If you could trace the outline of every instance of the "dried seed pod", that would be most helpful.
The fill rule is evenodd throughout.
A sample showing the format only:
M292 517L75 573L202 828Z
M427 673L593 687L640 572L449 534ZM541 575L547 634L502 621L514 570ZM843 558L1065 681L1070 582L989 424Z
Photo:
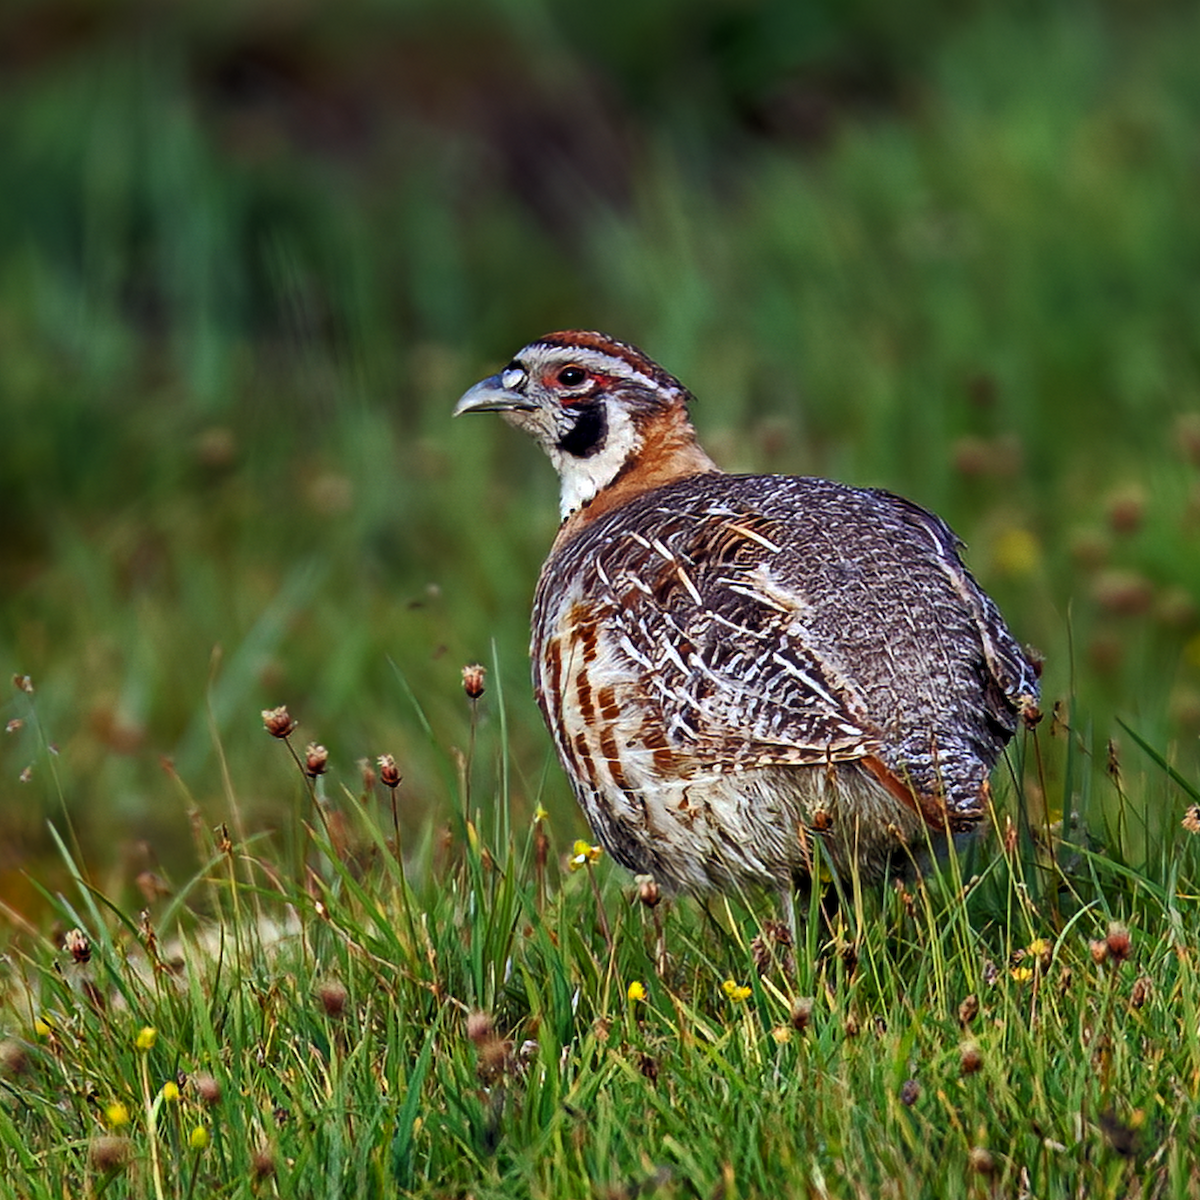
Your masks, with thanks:
M793 1028L800 1032L804 1032L811 1023L814 1009L814 999L810 997L802 997L794 1000L791 1007L790 1018Z
M262 718L265 730L273 737L281 739L287 738L295 729L298 723L290 715L286 706L279 706L273 709L262 711Z
M466 1026L466 1033L469 1040L478 1046L494 1039L494 1023L490 1014L482 1011L475 1011L468 1016Z
M310 778L314 778L326 772L329 753L324 746L310 742L305 748L305 772Z
M218 1080L210 1074L201 1072L191 1076L191 1082L200 1101L210 1107L220 1102L222 1095L222 1087Z
M344 1013L348 998L348 992L344 984L336 980L332 980L321 983L316 990L316 995L326 1015L335 1018L341 1017Z
M402 777L392 755L386 754L378 757L377 761L380 781L388 788L395 789L400 784Z
M96 1137L89 1143L89 1158L94 1169L103 1173L118 1170L125 1166L130 1157L131 1145L129 1139L112 1135Z
M1108 928L1106 942L1109 956L1118 963L1122 963L1130 956L1132 948L1132 941L1130 932L1126 926L1119 922L1111 922Z
M90 961L92 953L90 941L85 933L80 928L73 928L64 935L63 946L69 952L76 963L85 964Z
M462 667L462 681L464 690L469 699L473 701L477 700L484 694L485 684L486 668L477 663Z
M960 1073L965 1076L975 1074L981 1069L983 1062L982 1054L977 1044L973 1041L965 1041L960 1046Z
M968 1167L974 1173L984 1175L990 1175L994 1173L996 1164L993 1156L986 1148L979 1146L971 1147L968 1156Z

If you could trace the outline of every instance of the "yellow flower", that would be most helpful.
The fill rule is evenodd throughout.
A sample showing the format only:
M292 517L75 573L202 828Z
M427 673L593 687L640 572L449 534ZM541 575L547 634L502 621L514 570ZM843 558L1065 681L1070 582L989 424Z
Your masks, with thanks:
M639 981L635 980L629 984L627 991L627 999L632 1002L645 1001L647 997L647 993L643 984Z
M48 1014L44 1014L34 1021L34 1030L37 1036L43 1038L49 1037L55 1030L55 1026L52 1018Z
M993 556L996 567L1002 574L1012 576L1022 576L1030 574L1039 567L1041 559L1041 548L1036 536L1024 528L1014 527L1000 533L993 546Z
M722 989L727 997L734 1003L739 1003L743 1002L752 994L752 990L749 986L739 985L732 979L727 979L722 984Z
M589 865L597 862L603 852L602 847L590 844L584 840L580 839L575 841L572 854L569 863L569 870L577 871Z
M164 1101L169 1102L175 1102L179 1100L180 1096L180 1092L178 1086L173 1081L169 1081L162 1086L161 1094Z
M790 1042L792 1035L792 1029L786 1026L781 1025L773 1028L771 1032L775 1042L782 1045Z
M157 1031L154 1027L146 1026L141 1029L137 1035L135 1043L136 1047L139 1051L146 1052L150 1051L154 1046L158 1036Z
M1043 937L1038 937L1033 940L1025 950L1024 957L1032 961L1040 969L1045 970L1050 966L1053 952L1052 942Z
M547 821L549 817L548 811L539 803L535 811L534 818L534 822L535 824Z
M1183 648L1183 657L1188 664L1194 667L1200 667L1200 634L1195 634L1186 641Z
M202 1125L198 1125L192 1129L189 1138L189 1144L192 1149L198 1151L204 1150L209 1144L209 1134L207 1128Z
M108 1105L105 1110L105 1118L110 1127L116 1129L128 1124L130 1119L128 1108L121 1102L117 1101Z
M1033 971L1029 966L1020 965L1011 969L1010 974L1012 979L1020 983L1027 982L1033 978Z

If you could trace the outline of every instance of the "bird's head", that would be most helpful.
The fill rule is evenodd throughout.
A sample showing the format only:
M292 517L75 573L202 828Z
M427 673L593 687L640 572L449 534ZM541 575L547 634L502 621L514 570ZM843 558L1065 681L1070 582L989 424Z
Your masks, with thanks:
M463 395L453 415L471 412L498 412L514 426L533 436L548 454L562 481L561 508L564 519L592 502L595 497L620 479L643 472L648 479L636 491L679 475L715 469L697 445L686 410L690 395L684 386L635 347L597 332L568 331L549 334L525 346L502 371L481 381Z

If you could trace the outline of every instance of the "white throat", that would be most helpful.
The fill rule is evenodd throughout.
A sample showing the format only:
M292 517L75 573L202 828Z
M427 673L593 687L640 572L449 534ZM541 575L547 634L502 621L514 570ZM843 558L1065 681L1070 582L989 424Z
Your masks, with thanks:
M608 425L603 447L591 456L580 458L563 451L556 446L548 447L549 455L561 481L560 502L560 515L563 520L589 502L615 478L625 465L641 448L642 440L635 429L629 413L614 405L608 408Z

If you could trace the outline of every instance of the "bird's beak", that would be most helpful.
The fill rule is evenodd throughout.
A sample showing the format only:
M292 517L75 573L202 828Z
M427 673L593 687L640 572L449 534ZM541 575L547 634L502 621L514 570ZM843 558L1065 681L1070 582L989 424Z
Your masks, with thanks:
M502 412L518 410L529 411L536 409L537 405L525 396L504 386L501 375L497 374L481 381L466 392L457 403L453 413L455 417L465 413L488 412Z

